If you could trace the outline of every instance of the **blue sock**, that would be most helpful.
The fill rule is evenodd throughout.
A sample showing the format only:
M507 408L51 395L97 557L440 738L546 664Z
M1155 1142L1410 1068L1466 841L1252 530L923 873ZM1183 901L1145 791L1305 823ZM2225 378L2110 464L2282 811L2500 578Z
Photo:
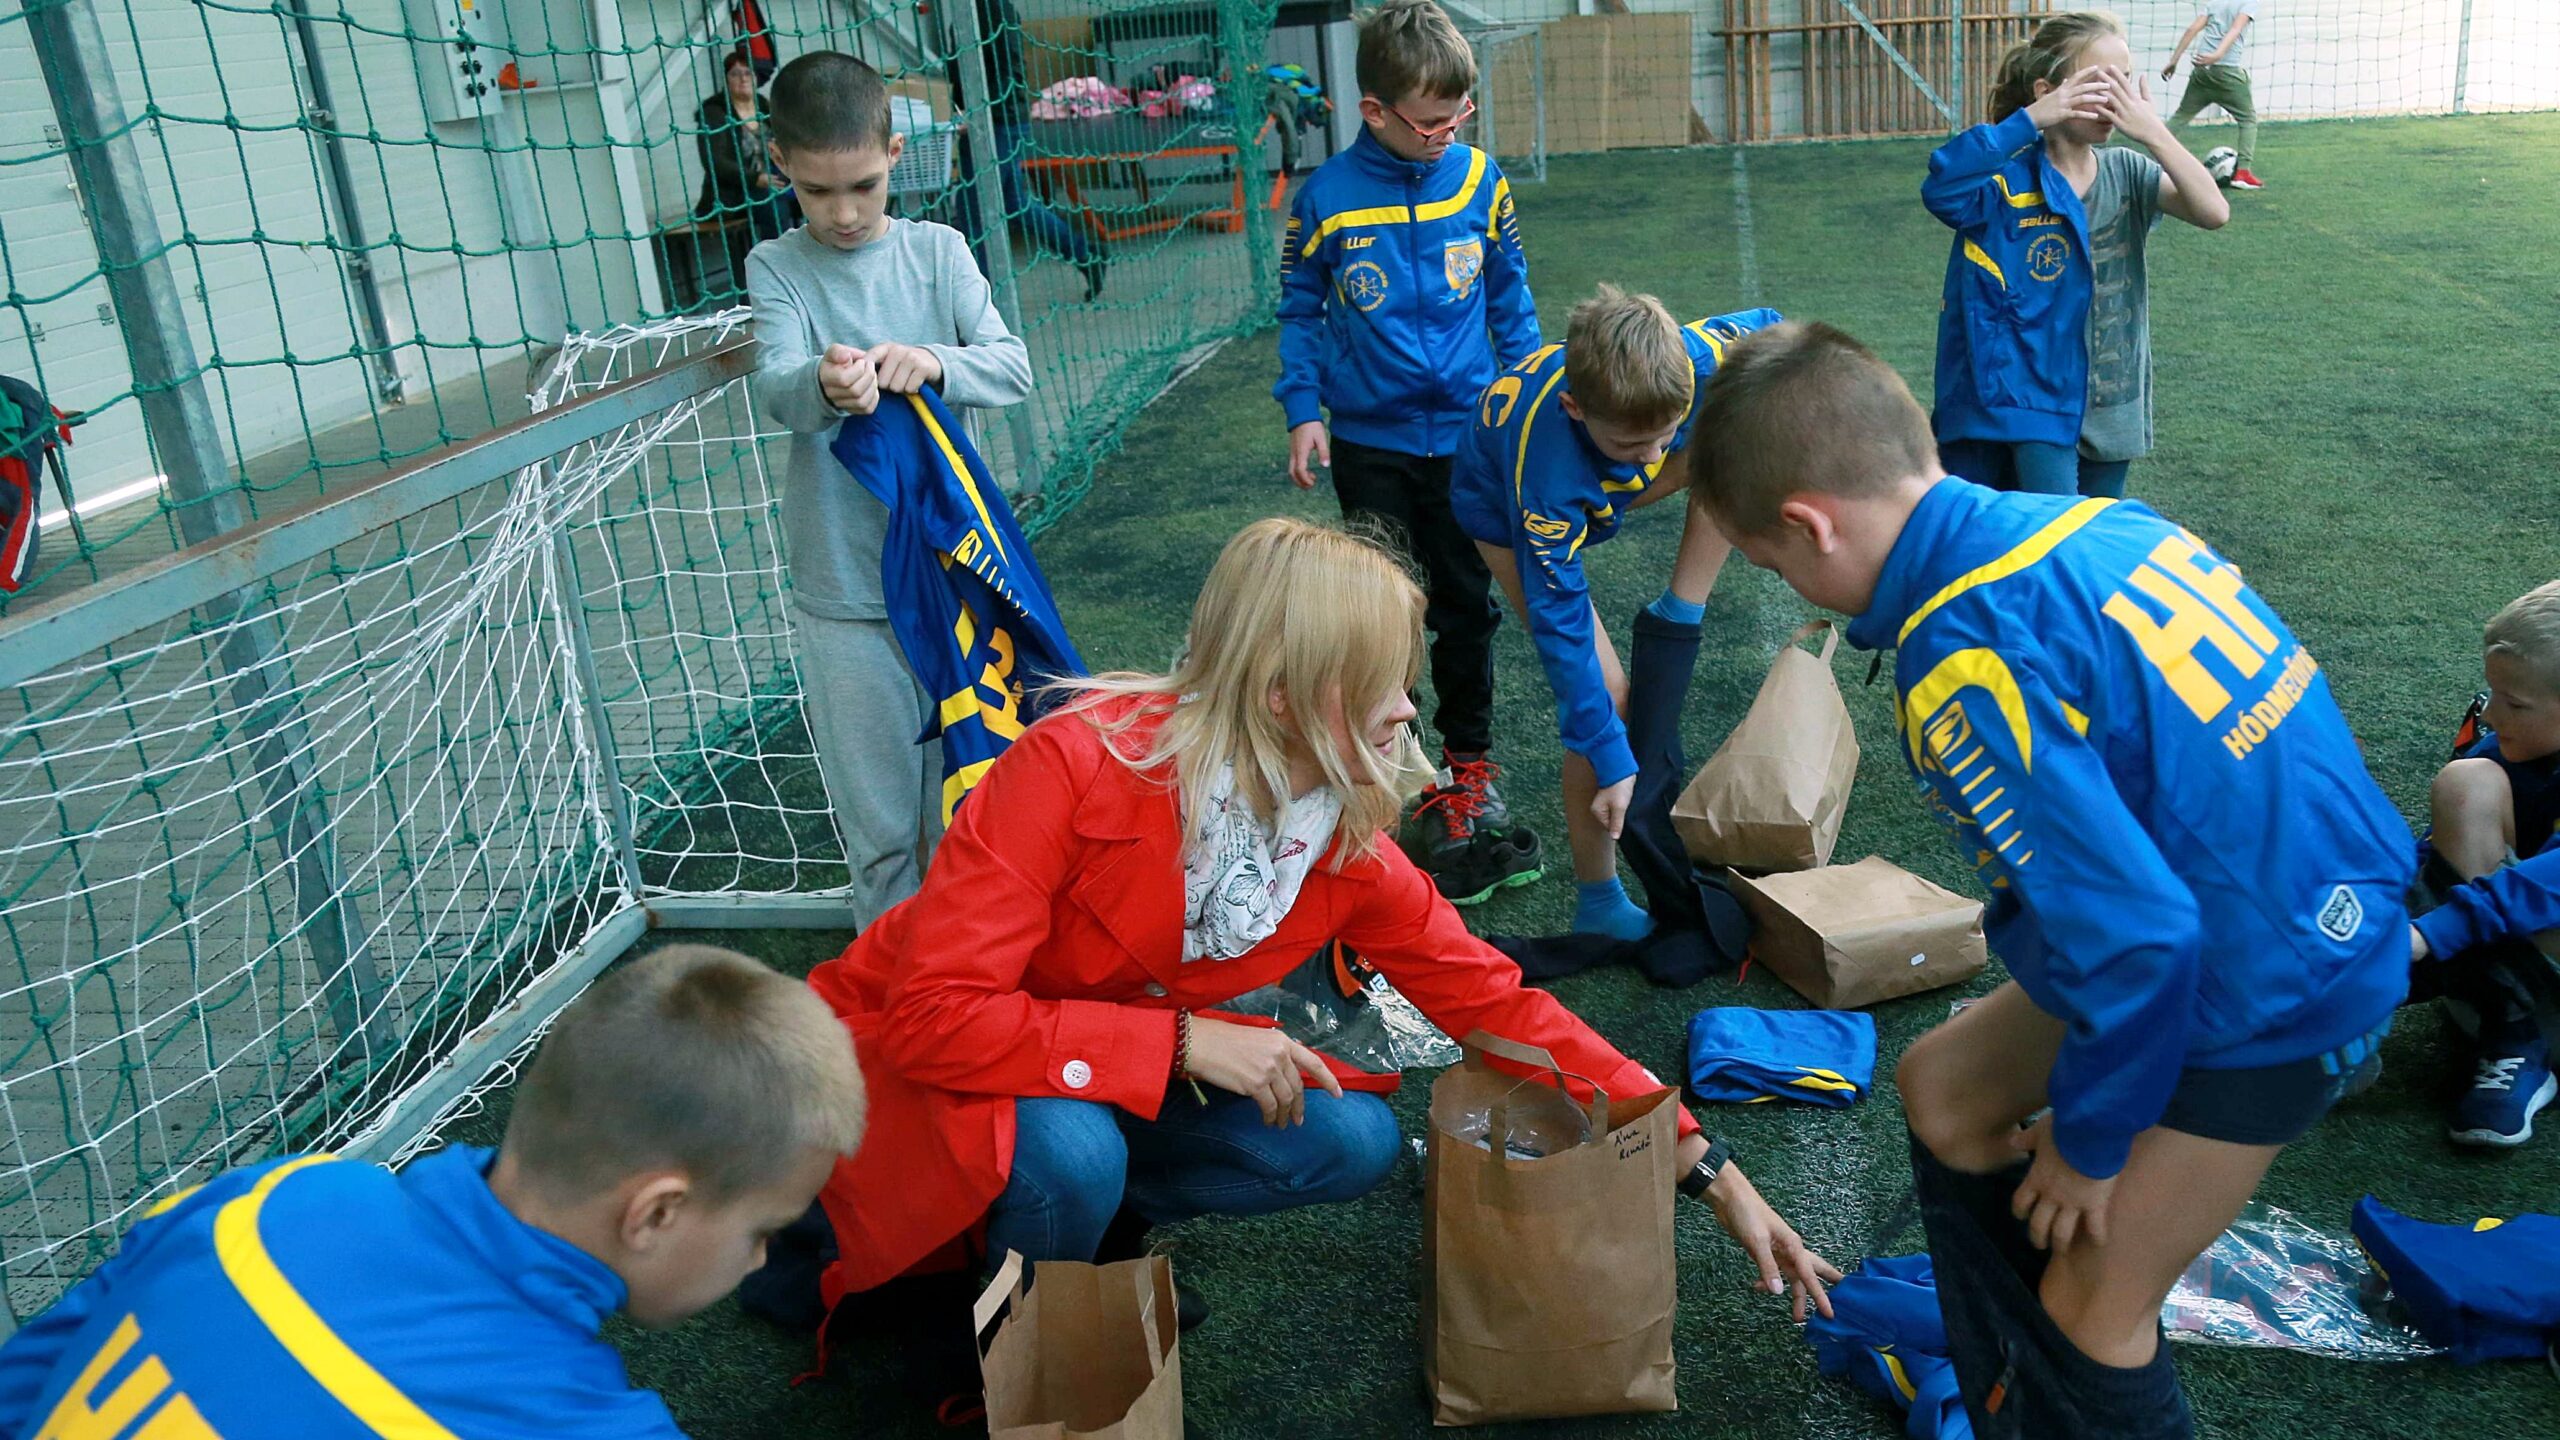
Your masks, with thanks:
M1695 625L1701 623L1705 607L1704 601L1693 603L1683 599L1670 589L1666 589L1660 596L1646 607L1647 611L1662 619L1681 625Z
M1572 928L1575 932L1600 934L1627 941L1642 939L1652 931L1653 923L1649 914L1629 899L1619 878L1613 876L1601 881L1577 882L1577 906Z

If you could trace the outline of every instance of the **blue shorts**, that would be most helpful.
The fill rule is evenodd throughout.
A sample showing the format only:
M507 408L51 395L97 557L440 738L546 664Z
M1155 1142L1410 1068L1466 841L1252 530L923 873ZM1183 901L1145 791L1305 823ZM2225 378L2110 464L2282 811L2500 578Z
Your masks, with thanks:
M2369 1086L2381 1073L2380 1042L2390 1029L2388 1017L2378 1028L2325 1054L2272 1066L2217 1070L2190 1067L2183 1072L2159 1125L2202 1138L2250 1146L2287 1145L2302 1137L2340 1100Z

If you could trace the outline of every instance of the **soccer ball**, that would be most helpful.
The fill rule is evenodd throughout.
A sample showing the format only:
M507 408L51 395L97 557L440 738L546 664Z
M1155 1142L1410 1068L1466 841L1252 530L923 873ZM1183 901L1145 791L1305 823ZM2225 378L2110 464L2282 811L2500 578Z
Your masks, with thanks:
M2238 160L2236 149L2229 146L2221 146L2214 149L2204 157L2204 164L2208 171L2219 184L2229 185L2237 172Z

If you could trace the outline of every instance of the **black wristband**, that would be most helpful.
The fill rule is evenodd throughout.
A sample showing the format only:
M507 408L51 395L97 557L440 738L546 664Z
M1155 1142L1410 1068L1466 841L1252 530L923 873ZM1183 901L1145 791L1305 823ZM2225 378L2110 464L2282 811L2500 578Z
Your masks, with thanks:
M1677 1186L1680 1193L1694 1199L1705 1199L1709 1189L1719 1176L1731 1157L1730 1147L1722 1139L1711 1139L1708 1150L1696 1165L1679 1179Z

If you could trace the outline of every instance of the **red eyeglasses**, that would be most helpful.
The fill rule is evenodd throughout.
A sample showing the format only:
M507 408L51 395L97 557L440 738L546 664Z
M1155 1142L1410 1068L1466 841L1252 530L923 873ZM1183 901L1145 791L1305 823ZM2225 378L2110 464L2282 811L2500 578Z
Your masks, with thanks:
M1426 142L1435 142L1454 138L1457 132L1476 111L1477 107L1471 97L1464 100L1458 113L1444 124L1426 128L1390 105L1385 107L1411 130L1419 138Z

